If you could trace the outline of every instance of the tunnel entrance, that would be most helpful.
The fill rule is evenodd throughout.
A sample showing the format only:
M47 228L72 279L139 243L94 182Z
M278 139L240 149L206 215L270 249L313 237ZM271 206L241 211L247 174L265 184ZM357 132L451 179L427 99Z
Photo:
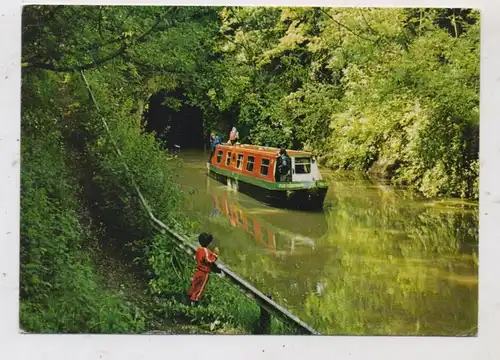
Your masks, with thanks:
M149 100L149 109L144 113L145 129L148 132L154 132L158 140L160 140L165 148L172 150L178 145L182 149L204 149L205 143L203 125L202 112L199 108L189 105L182 89L178 89L170 92L162 91L151 96Z

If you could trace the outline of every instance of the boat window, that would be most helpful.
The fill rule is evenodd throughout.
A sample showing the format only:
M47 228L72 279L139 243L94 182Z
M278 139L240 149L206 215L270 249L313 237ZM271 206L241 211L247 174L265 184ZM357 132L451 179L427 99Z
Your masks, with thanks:
M253 172L254 166L254 160L255 160L254 156L248 156L246 168L247 171L252 172Z
M217 154L217 163L220 163L222 159L223 151L224 150L219 150Z
M295 158L295 173L298 174L309 174L311 171L311 161L310 157L297 157L299 158Z
M238 154L238 156L236 166L238 169L242 169L243 160L244 156L243 154Z
M264 176L267 176L269 171L270 160L268 159L262 159L260 171L260 174Z
M226 161L226 166L229 166L231 158L231 152L227 152Z

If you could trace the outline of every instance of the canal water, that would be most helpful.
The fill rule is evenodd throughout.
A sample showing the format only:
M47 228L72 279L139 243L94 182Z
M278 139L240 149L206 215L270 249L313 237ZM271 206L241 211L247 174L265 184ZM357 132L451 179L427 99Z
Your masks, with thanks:
M206 162L208 155L201 152L186 152L181 155L183 161L179 171L180 182L189 194L185 207L186 214L197 224L198 230L211 232L220 251L220 258L235 271L323 334L340 335L430 335L458 336L475 335L477 330L478 286L478 203L453 200L430 201L422 199L408 191L370 180L360 174L320 170L330 185L323 212L305 212L272 208L232 189L206 176Z

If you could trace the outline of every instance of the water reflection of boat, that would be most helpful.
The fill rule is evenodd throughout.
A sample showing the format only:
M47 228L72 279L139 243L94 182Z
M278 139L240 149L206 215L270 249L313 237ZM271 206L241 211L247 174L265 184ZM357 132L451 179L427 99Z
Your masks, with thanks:
M237 203L240 208L245 209L244 212L248 215L256 216L261 219L265 218L267 222L273 224L274 228L285 229L288 233L302 234L315 239L319 239L328 232L327 216L328 212L295 211L266 206L254 199L225 186L210 177L206 177L206 192L211 198L213 194L220 196L228 197L232 202Z
M250 235L260 244L267 247L272 254L277 255L288 253L293 253L297 247L304 246L314 249L315 244L313 239L303 235L295 234L283 229L277 227L270 224L264 220L248 213L240 206L235 201L231 201L227 196L213 194L212 197L213 200L211 218L224 217L228 219L231 226L236 228L240 228Z

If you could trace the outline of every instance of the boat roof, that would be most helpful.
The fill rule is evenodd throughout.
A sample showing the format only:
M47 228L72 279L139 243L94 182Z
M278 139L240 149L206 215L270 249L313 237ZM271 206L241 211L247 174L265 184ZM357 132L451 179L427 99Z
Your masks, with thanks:
M234 149L250 150L252 152L264 155L276 156L280 149L281 148L254 145L242 144L237 144L233 145L229 144L219 144L218 146L225 148ZM310 152L304 151L290 150L286 149L288 156L310 156L313 154Z

